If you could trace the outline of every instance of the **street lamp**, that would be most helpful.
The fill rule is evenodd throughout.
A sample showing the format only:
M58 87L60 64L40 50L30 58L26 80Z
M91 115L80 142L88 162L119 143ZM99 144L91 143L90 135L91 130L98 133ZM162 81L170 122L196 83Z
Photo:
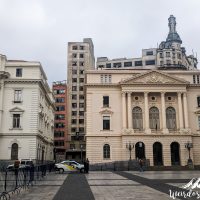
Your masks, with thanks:
M83 157L82 152L83 154L82 150L83 152L83 144L80 145L81 153L81 163L83 163Z
M190 151L192 147L193 149L193 145L192 142L187 141L189 142L185 143L185 148L187 148L189 152L189 155L188 164L192 164L192 158L191 160Z
M129 150L130 154L130 158L129 158L131 161L131 152L133 148L134 150L134 144L129 141L129 142L126 143L126 148Z

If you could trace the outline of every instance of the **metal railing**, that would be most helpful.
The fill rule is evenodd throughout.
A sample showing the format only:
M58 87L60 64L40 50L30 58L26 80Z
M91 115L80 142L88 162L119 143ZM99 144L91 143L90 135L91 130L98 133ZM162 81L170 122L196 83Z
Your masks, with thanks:
M21 190L25 189L25 190L34 185L37 181L41 181L46 175L47 172L50 172L54 170L54 163L50 163L48 164L33 166L26 166L22 168L15 168L3 170L0 171L0 200L6 200L10 199L12 194L21 192Z

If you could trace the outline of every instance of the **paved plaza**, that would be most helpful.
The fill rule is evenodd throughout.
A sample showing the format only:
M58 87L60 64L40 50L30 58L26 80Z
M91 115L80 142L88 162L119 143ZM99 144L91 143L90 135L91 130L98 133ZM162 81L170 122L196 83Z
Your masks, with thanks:
M197 189L189 190L192 188L184 189L180 187L182 187L191 181L192 178L200 178L200 171L144 171L146 172L128 171L124 172L120 171L113 172L105 171L93 171L88 174L81 174L77 173L69 174L50 174L46 177L44 181L38 182L35 186L31 187L26 191L24 191L20 194L13 196L12 199L19 200L89 200L94 200L92 199L101 200L128 200L132 199L149 200L158 200L181 199L198 199L198 196L192 197L191 195L191 191L197 191ZM179 192L179 197L174 196Z

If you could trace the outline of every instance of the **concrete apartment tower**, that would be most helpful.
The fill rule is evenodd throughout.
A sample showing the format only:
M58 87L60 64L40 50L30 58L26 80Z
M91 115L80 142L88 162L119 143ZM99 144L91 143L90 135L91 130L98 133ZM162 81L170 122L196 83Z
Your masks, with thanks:
M85 110L85 94L84 90L85 80L85 71L95 69L94 47L93 44L92 39L88 38L84 38L82 42L68 42L68 69L67 73L68 87L68 109L67 107L68 115L68 133L70 138L69 148L66 152L66 159L74 159L78 161L84 161L86 153L85 152L85 114L84 116Z

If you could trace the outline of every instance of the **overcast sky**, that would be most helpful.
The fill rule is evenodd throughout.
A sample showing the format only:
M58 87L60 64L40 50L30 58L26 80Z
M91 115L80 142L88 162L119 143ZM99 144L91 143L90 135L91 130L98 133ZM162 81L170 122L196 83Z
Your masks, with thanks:
M47 75L50 85L53 81L62 80L66 80L67 74L67 43L73 41L81 41L85 37L89 37L93 39L95 51L95 57L107 56L111 59L122 57L141 57L141 49L156 47L161 41L165 40L168 33L168 17L172 14L176 17L177 25L177 30L182 40L188 54L192 54L192 50L200 56L200 0L103 0L0 0L0 54L6 55L8 59L19 59L31 61L40 61Z

